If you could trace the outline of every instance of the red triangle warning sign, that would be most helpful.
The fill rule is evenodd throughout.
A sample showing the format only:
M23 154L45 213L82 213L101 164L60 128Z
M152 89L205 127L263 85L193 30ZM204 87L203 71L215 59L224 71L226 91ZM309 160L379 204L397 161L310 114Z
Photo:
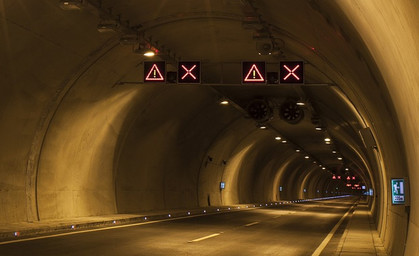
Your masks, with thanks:
M145 79L147 81L164 81L164 77L161 73L159 69L156 64L154 64L147 75Z
M245 82L264 82L265 80L265 79L260 72L256 65L257 64L253 64L244 79Z

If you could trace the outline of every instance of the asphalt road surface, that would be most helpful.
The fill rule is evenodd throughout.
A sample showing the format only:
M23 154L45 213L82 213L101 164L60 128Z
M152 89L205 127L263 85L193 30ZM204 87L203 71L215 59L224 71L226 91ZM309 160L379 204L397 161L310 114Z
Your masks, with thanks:
M355 198L343 198L334 200L316 201L265 208L261 208L201 216L183 218L135 226L129 226L105 230L94 230L87 232L55 237L47 237L34 240L0 245L0 256L7 256L17 255L21 256L32 255L52 256L81 255L97 256L114 255L136 255L219 255L225 256L238 255L242 256L249 255L312 255L332 230L354 203Z

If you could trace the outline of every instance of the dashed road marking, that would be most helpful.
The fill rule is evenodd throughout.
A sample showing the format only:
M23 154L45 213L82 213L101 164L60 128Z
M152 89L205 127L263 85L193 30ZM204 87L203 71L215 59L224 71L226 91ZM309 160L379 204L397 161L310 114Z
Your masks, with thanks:
M191 243L194 242L198 242L204 240L215 237L220 235L222 233L215 233L204 237L198 238L187 242Z
M254 222L244 225L245 227L249 227L257 224L261 222Z

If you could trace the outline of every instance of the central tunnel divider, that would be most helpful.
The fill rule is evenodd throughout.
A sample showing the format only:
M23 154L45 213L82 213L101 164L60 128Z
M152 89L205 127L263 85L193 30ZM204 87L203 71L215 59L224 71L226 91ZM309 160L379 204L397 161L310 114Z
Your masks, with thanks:
M306 202L327 200L350 197L348 194L339 196L305 199L300 199L258 203L250 204L239 204L227 206L217 206L188 209L180 209L156 211L134 214L121 214L72 218L34 222L32 223L15 223L4 225L0 228L0 245L39 239L69 235L81 233L98 231L110 229L141 225L164 221L201 216L257 209L274 207L282 205L296 204Z

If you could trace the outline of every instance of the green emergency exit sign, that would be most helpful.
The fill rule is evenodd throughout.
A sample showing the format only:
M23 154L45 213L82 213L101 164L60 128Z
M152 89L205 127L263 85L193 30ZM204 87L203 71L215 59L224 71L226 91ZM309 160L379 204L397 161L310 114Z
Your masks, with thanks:
M406 188L404 179L393 179L391 180L392 198L392 204L405 204L406 197L405 192Z

